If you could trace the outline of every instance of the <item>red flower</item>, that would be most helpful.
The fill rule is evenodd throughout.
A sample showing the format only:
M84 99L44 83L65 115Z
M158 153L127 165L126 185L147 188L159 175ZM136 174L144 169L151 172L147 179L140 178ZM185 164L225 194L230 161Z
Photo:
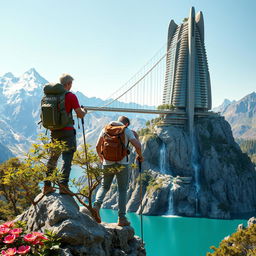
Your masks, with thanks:
M43 240L48 240L48 238L44 236L44 234L40 232L32 232L32 234Z
M30 242L34 242L37 238L38 237L32 234L28 234L26 235L25 235L23 239L25 240L23 241Z
M7 234L10 230L10 228L4 227L0 227L0 235L2 235Z
M10 228L14 226L14 222L10 221L10 222L3 223L1 226L3 227Z
M14 242L16 238L16 236L14 235L7 235L4 239L4 241L3 242L7 244L10 244Z
M14 229L9 231L10 234L18 236L21 232L22 234L22 229L20 228L16 228Z
M25 254L29 252L31 248L30 246L26 246L22 245L24 246L20 246L17 251L17 253L23 255L21 254Z
M15 255L17 251L16 248L10 248L5 251L3 249L1 253L3 256L11 256Z

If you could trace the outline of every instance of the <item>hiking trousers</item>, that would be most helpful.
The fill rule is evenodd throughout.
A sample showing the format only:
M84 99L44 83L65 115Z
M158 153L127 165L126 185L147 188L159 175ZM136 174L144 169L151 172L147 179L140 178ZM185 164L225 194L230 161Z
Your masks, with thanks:
M93 206L99 209L101 206L103 202L104 198L106 194L109 190L111 186L114 176L116 176L118 188L118 195L119 193L118 200L118 216L120 217L124 217L126 213L127 190L128 184L128 169L129 171L128 165L123 165L116 163L117 164L107 165L103 165L103 169L107 171L104 173L101 187L100 188L97 192L96 196L96 200ZM119 167L123 168L119 171L114 172L116 173L107 173L108 169L111 168L121 168Z
M63 161L61 169L61 174L63 175L63 179L59 183L63 185L68 185L72 162L74 153L76 150L76 133L75 129L71 130L59 130L51 131L51 137L52 141L55 140L63 142L65 142L68 149L62 152L58 150L52 150L51 155L48 161L47 166L48 172L47 170L47 175L51 175L53 171L57 166L57 163L60 156L62 153L62 159ZM51 182L46 180L43 184L50 186Z

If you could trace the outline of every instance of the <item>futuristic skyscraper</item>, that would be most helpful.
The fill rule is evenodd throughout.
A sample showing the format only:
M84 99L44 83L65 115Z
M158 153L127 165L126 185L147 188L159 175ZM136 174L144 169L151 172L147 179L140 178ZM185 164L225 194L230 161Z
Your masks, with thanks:
M193 129L194 117L197 113L205 112L211 109L211 89L210 78L207 59L204 42L204 21L202 12L200 12L195 15L194 7L191 7L189 18L185 18L182 24L178 25L172 20L170 22L168 34L166 71L163 95L163 104L167 104L171 105L178 111L185 112L188 123L189 130Z

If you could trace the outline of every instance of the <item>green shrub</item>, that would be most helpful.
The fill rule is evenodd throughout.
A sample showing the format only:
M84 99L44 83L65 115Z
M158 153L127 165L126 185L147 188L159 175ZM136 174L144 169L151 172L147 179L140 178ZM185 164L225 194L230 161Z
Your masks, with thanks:
M249 227L245 229L237 231L237 232L233 234L229 237L223 240L220 244L218 248L217 248L213 246L210 248L215 252L209 253L207 253L207 256L255 256L256 254L256 224L254 224Z

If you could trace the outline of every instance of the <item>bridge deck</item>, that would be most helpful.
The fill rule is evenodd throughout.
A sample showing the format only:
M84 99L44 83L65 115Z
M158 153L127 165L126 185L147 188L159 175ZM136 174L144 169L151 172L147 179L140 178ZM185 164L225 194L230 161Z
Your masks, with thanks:
M182 111L172 110L163 110L137 109L121 108L103 107L84 106L85 109L93 111L101 111L120 112L136 113L153 114L170 114L176 116L182 116L186 115L186 112ZM213 111L205 112L200 112L196 111L195 114L195 115L200 116L204 116L215 115L218 113L211 112Z

